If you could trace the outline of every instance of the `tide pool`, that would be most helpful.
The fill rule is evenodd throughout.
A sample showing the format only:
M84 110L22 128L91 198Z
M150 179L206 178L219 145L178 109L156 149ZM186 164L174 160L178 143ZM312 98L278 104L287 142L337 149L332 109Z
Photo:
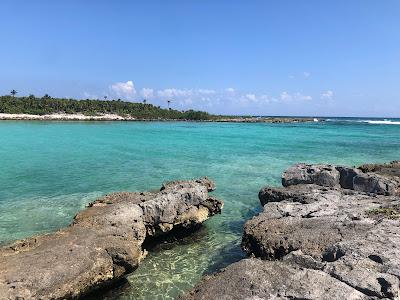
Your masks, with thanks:
M280 185L280 174L290 165L299 162L357 165L368 162L381 162L400 159L400 126L395 124L376 124L365 122L339 122L291 124L202 123L188 122L80 122L0 121L0 243L5 244L17 239L55 230L69 224L75 214L91 201L107 193L124 190L133 191L158 189L163 181L208 176L215 180L218 189L213 194L225 201L223 213L210 219L198 232L173 246L167 245L153 251L136 271L128 277L131 286L120 288L104 296L108 299L172 299L195 284L201 277L243 257L240 246L243 223L261 210L257 197L259 189L265 185Z

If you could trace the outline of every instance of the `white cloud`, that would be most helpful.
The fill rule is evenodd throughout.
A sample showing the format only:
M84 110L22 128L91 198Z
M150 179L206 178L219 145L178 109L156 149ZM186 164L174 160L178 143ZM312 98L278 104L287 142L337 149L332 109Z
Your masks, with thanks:
M295 99L298 100L304 101L308 101L312 100L312 97L308 95L303 95L300 93L296 93L295 95Z
M321 94L321 99L330 100L332 99L334 94L333 91L329 90L326 91Z
M117 96L124 97L131 99L136 95L136 91L133 81L128 80L130 81L124 82L118 82L114 84L112 84L110 88Z
M303 72L303 73L304 78L308 78L312 75L311 74L310 72L305 72L307 71Z
M212 94L216 94L216 91L211 89L198 89L197 92L201 94L211 95Z
M217 94L217 91L216 91L212 89L186 89L170 88L166 88L168 89L158 90L156 94L160 97L164 98L185 97L187 97L199 95L212 95Z
M153 97L154 93L154 90L150 88L142 88L141 93L142 96L147 99L148 98L149 98Z
M182 106L187 105L191 105L193 104L193 100L189 98L186 98L179 102Z
M308 101L312 100L312 97L308 95L304 95L298 92L293 94L289 94L289 93L285 91L280 94L280 100L284 102L301 101Z
M280 94L280 99L285 102L287 102L292 101L293 97L285 91Z
M169 89L160 90L157 92L158 96L165 98L180 97L187 97L193 94L193 90L189 89L183 89L167 88Z
M266 103L269 103L271 101L269 96L267 95L261 95L259 98Z
M230 87L221 89L195 88L177 88L155 89L151 87L136 89L133 81L124 82L117 82L109 86L110 91L109 98L117 96L123 99L134 101L139 101L142 99L146 99L154 105L163 107L167 107L167 100L172 101L171 105L174 109L183 110L191 109L200 110L207 110L213 112L220 112L239 111L248 112L265 110L267 106L274 110L280 103L288 107L293 103L305 103L314 99L309 95L298 92L292 92L287 90L277 94L258 93L250 90L240 90ZM329 99L333 97L333 91L326 91L319 96L325 99ZM97 98L97 95L92 95L88 93L84 93L85 98ZM306 72L296 75L305 78L311 73ZM99 93L101 99L103 93Z
M253 101L257 101L257 98L255 94L246 94L245 96L248 100Z

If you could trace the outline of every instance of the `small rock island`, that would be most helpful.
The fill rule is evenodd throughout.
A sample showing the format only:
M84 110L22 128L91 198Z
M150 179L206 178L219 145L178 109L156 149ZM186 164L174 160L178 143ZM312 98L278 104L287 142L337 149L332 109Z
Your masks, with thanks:
M146 254L143 244L146 239L156 238L174 230L196 228L209 217L222 211L223 202L209 195L216 187L207 177L195 180L170 182L163 185L159 192L121 192L108 195L91 203L89 207L76 215L71 225L54 233L38 236L18 241L13 244L0 249L0 299L75 299L86 295L100 288L104 288L117 281L136 269Z
M265 187L259 192L259 198L264 210L245 224L241 247L250 257L232 264L217 274L206 277L193 289L180 299L338 299L399 299L400 255L400 161L385 164L365 165L355 168L341 166L297 164L283 173L281 188Z

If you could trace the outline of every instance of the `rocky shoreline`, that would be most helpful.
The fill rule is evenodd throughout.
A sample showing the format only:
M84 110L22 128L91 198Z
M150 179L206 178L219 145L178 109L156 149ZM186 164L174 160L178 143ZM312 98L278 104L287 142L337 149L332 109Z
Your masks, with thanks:
M194 288L179 299L340 299L399 299L400 289L400 161L387 164L365 165L355 168L340 166L299 164L288 169L282 176L282 188L266 187L260 190L259 197L263 211L245 224L242 242L242 247L249 257L231 265L216 274L206 277Z
M264 211L245 223L243 231L242 248L248 257L230 265L218 273L205 277L198 285L178 299L366 299L400 299L400 160L385 164L369 164L356 167L298 164L285 171L282 176L282 187L263 187L259 193L259 199ZM86 209L76 215L71 225L54 233L25 239L0 249L0 299L76 299L89 295L124 279L126 274L134 271L146 255L145 244L175 231L195 229L212 215L221 213L223 202L207 194L215 189L214 183L205 177L195 180L169 182L163 185L159 192L122 192L110 194L95 201Z
M176 121L199 122L219 122L223 123L227 122L238 123L295 123L314 122L325 121L319 118L297 117L223 117L206 120L197 120L175 119L164 119L160 118L154 119L140 119L128 116L122 116L114 114L94 115L93 116L81 114L66 114L62 113L56 114L39 115L29 114L14 114L0 113L0 120L25 120L54 121Z
M245 123L299 123L320 122L325 120L320 118L298 117L238 117L236 118L220 118L213 121L216 122L224 122Z
M89 207L76 215L71 225L54 233L21 240L0 249L0 299L76 299L108 286L124 278L126 274L135 270L146 255L146 250L142 247L145 240L154 239L174 230L194 229L211 216L221 212L223 202L209 195L215 188L214 182L206 178L194 180L170 182L163 185L159 192L123 192L110 194L90 204Z

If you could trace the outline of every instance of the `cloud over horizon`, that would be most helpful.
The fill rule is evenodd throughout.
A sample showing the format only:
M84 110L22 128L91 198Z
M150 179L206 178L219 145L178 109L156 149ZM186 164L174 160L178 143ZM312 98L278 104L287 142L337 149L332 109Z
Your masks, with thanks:
M265 93L258 93L251 91L245 91L232 87L223 88L218 90L207 88L175 88L175 87L159 89L147 87L137 90L133 80L129 80L125 82L117 82L109 85L110 97L116 96L125 100L141 102L144 98L153 105L165 107L168 100L171 101L171 106L180 110L194 109L199 110L205 110L214 113L231 113L235 111L242 111L248 113L264 111L270 111L269 107L278 105L286 107L301 105L313 105L313 96L297 91L291 92L286 90L271 96ZM332 99L334 93L330 90L321 92L318 96L322 99ZM85 92L84 95L93 99L94 94ZM303 77L309 77L310 73L304 72Z
M322 99L329 100L332 100L334 94L332 90L328 90L324 92L320 95L321 100Z
M110 86L111 91L115 93L115 95L119 96L120 97L125 97L130 100L131 100L135 97L136 93L136 91L133 81L129 80L126 82L119 82L115 83Z

